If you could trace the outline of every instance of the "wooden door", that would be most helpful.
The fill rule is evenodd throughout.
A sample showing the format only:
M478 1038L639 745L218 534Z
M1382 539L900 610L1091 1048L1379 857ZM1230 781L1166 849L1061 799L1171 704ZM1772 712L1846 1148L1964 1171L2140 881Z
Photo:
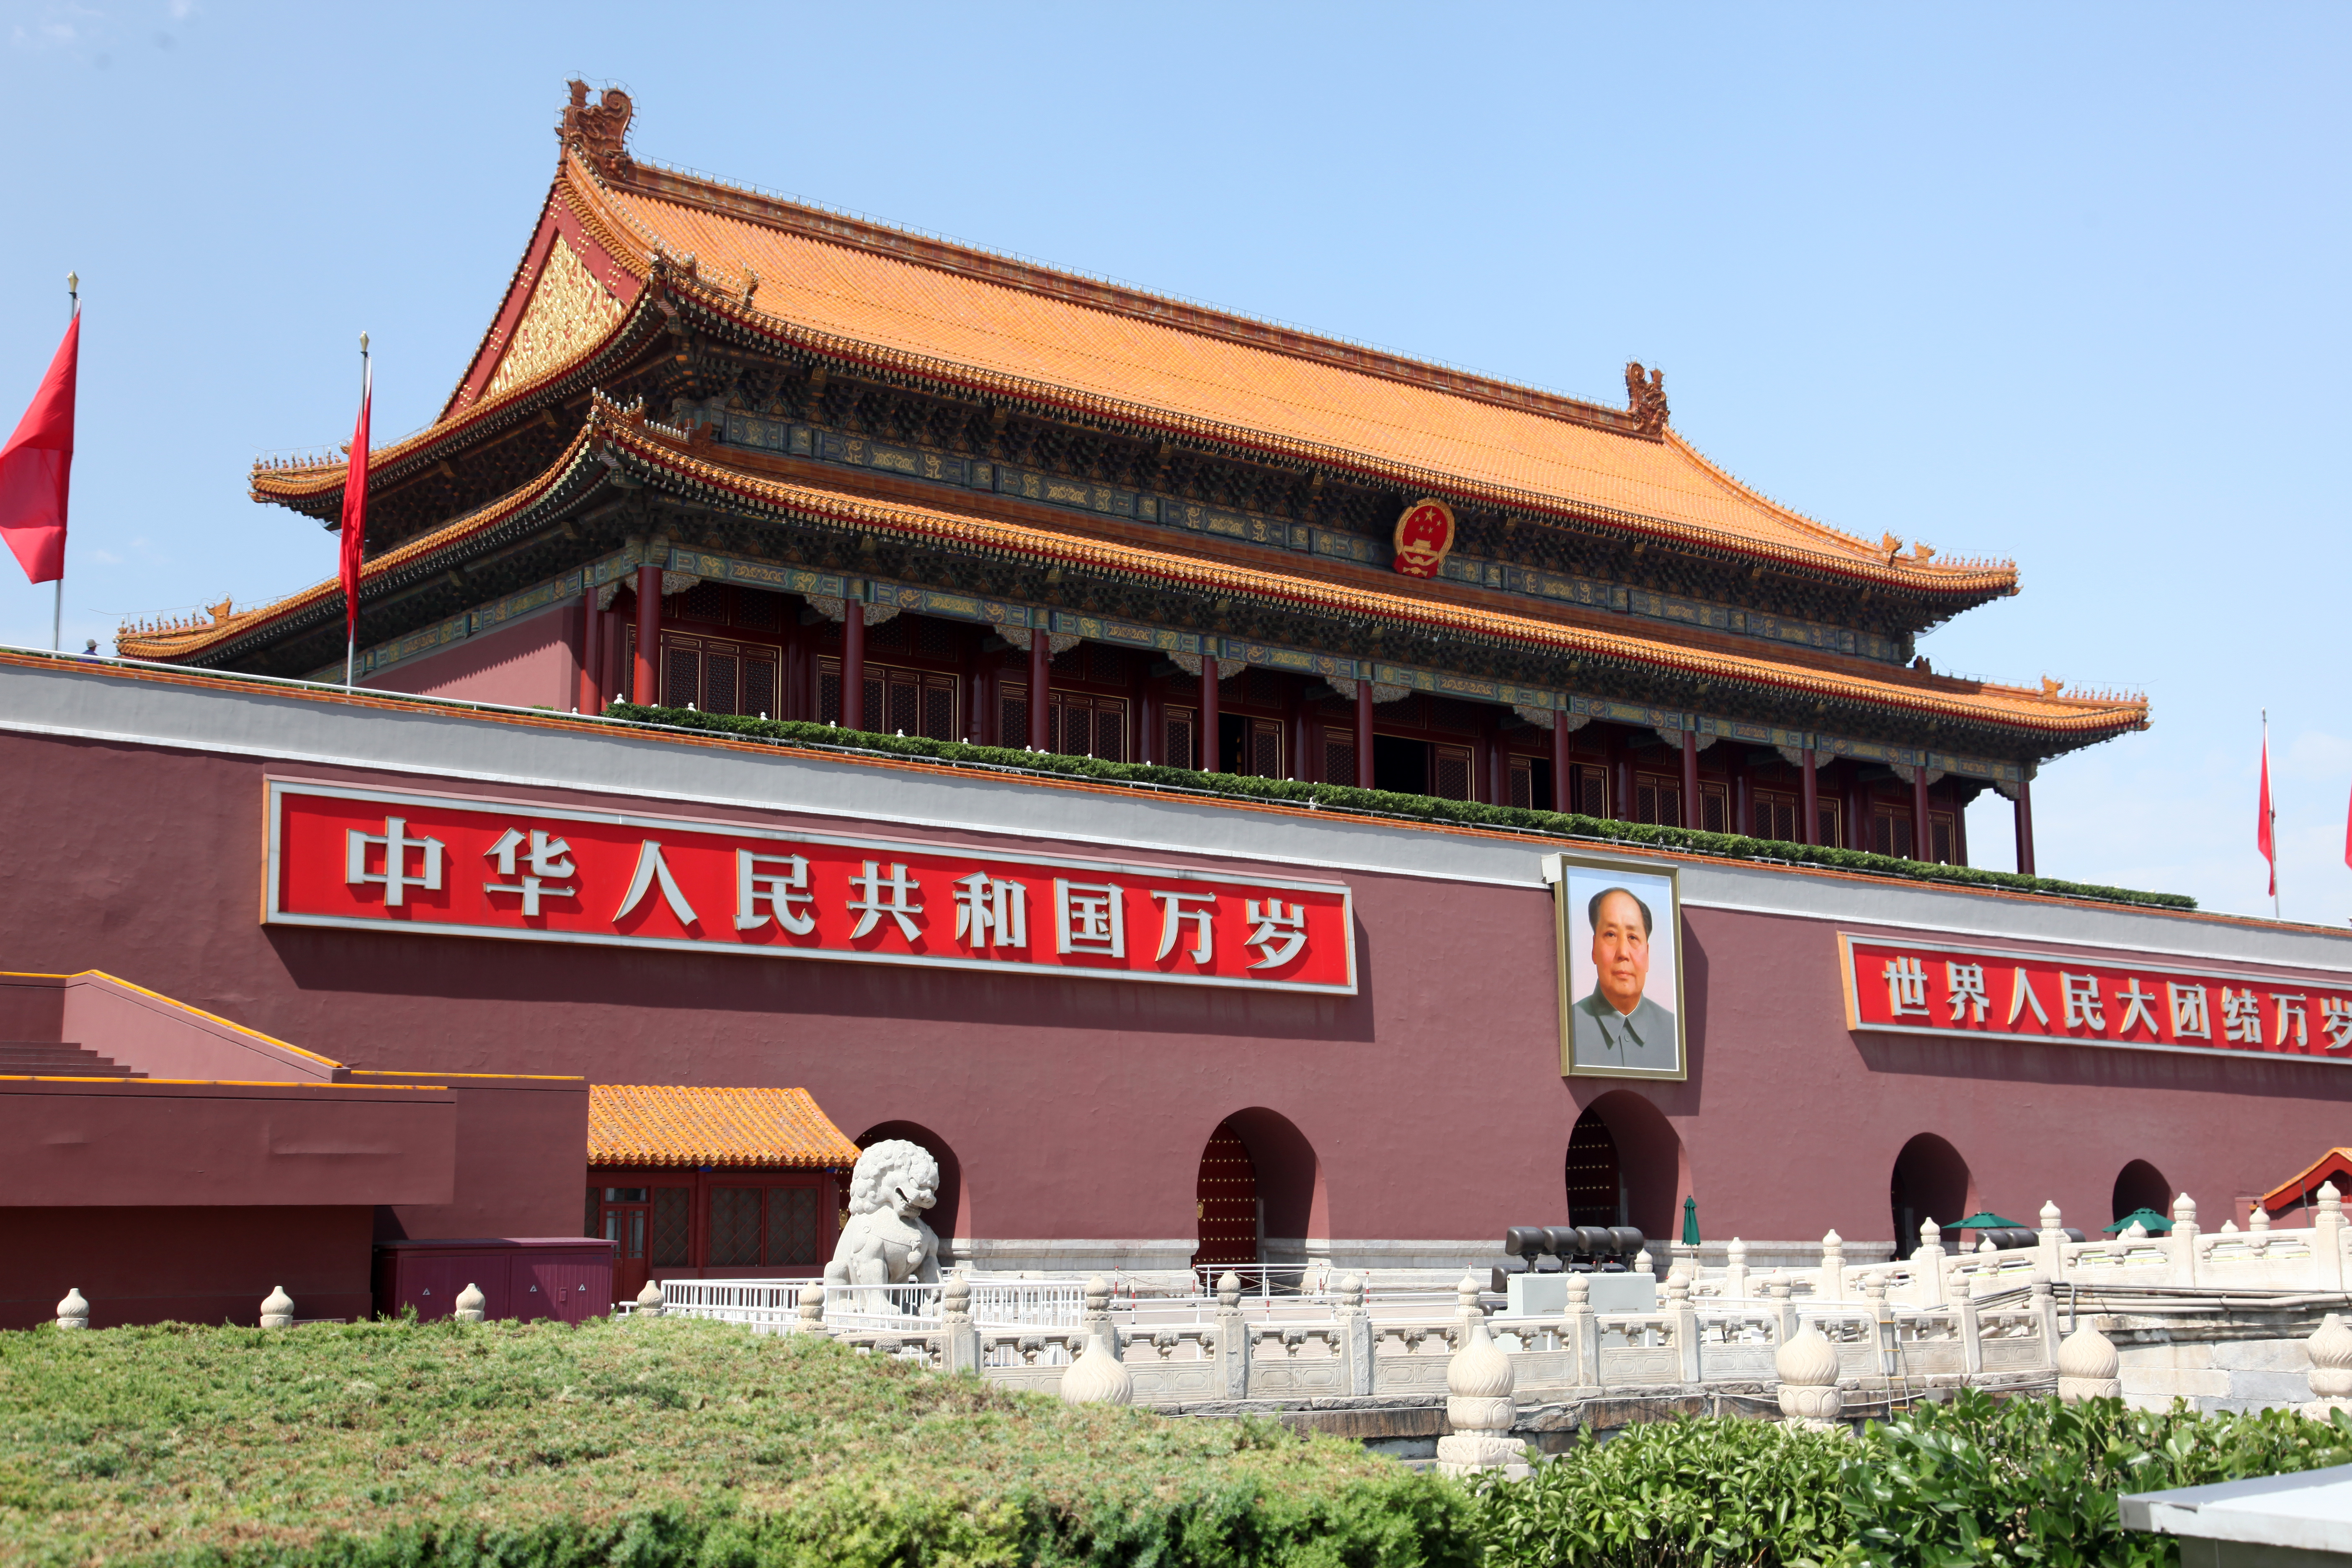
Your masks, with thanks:
M622 1300L634 1300L649 1278L647 1247L651 1218L651 1189L642 1186L602 1188L600 1237L614 1243L612 1289Z
M1192 1260L1196 1267L1223 1268L1252 1265L1259 1261L1259 1206L1256 1173L1249 1152L1230 1121L1221 1123L1205 1146L1198 1173L1196 1207L1200 1241Z

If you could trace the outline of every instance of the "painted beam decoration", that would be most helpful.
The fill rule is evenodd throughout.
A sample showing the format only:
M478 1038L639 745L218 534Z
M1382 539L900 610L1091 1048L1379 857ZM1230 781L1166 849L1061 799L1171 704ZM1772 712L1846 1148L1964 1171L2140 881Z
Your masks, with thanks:
M935 844L764 828L674 817L551 809L525 802L271 780L267 784L268 841L263 923L648 948L1341 994L1357 992L1350 891L1345 884L1212 875L1147 865L975 852Z
M2332 987L2265 977L2144 964L2107 963L1991 949L1865 938L1841 932L1841 968L1849 1030L2072 1043L2125 1048L2293 1057L2340 1063L2352 1058L2352 982Z

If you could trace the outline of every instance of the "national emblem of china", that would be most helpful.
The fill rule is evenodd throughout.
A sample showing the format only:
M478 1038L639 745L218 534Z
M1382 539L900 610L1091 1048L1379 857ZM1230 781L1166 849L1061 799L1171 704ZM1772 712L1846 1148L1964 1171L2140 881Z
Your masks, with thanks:
M1399 518L1394 533L1394 569L1400 574L1424 578L1435 577L1456 538L1456 522L1449 505L1436 499L1423 499L1408 507Z

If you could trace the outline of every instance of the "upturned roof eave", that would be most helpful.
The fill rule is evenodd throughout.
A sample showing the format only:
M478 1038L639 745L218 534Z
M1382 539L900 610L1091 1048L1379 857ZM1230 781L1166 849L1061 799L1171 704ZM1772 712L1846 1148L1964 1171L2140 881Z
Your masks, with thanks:
M1470 643L1591 660L1633 672L1661 673L1730 689L1826 700L1859 711L1956 722L2016 737L2022 746L2046 756L2147 727L2145 702L2089 705L2045 717L1987 711L1957 692L1855 691L1827 670L1811 679L1797 666L1774 670L1642 637L1528 616L1475 610L1494 626L1465 626L1467 605L1436 595L1408 600L1365 588L1205 559L886 502L763 479L711 460L689 437L593 397L589 419L562 457L536 480L363 568L362 604L446 571L485 550L503 547L505 530L528 531L595 498L618 470L698 500L722 495L740 509L937 541L950 535L919 526L922 518L1019 531L1027 539L982 546L966 537L954 542L982 553L1237 596L1296 612L1355 614ZM341 612L341 586L328 582L190 647L154 649L154 657L197 665L223 664ZM1333 593L1363 602L1341 607Z

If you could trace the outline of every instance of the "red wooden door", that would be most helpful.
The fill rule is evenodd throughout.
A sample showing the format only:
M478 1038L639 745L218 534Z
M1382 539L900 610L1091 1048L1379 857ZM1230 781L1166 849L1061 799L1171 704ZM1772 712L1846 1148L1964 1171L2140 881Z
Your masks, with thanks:
M609 1289L625 1299L634 1300L648 1279L647 1246L651 1218L650 1189L643 1186L602 1188L602 1221L598 1235L615 1245Z
M1199 1228L1199 1246L1193 1258L1195 1267L1224 1268L1256 1264L1259 1260L1257 1177L1249 1151L1229 1121L1221 1123L1206 1145L1199 1169L1196 1208Z

